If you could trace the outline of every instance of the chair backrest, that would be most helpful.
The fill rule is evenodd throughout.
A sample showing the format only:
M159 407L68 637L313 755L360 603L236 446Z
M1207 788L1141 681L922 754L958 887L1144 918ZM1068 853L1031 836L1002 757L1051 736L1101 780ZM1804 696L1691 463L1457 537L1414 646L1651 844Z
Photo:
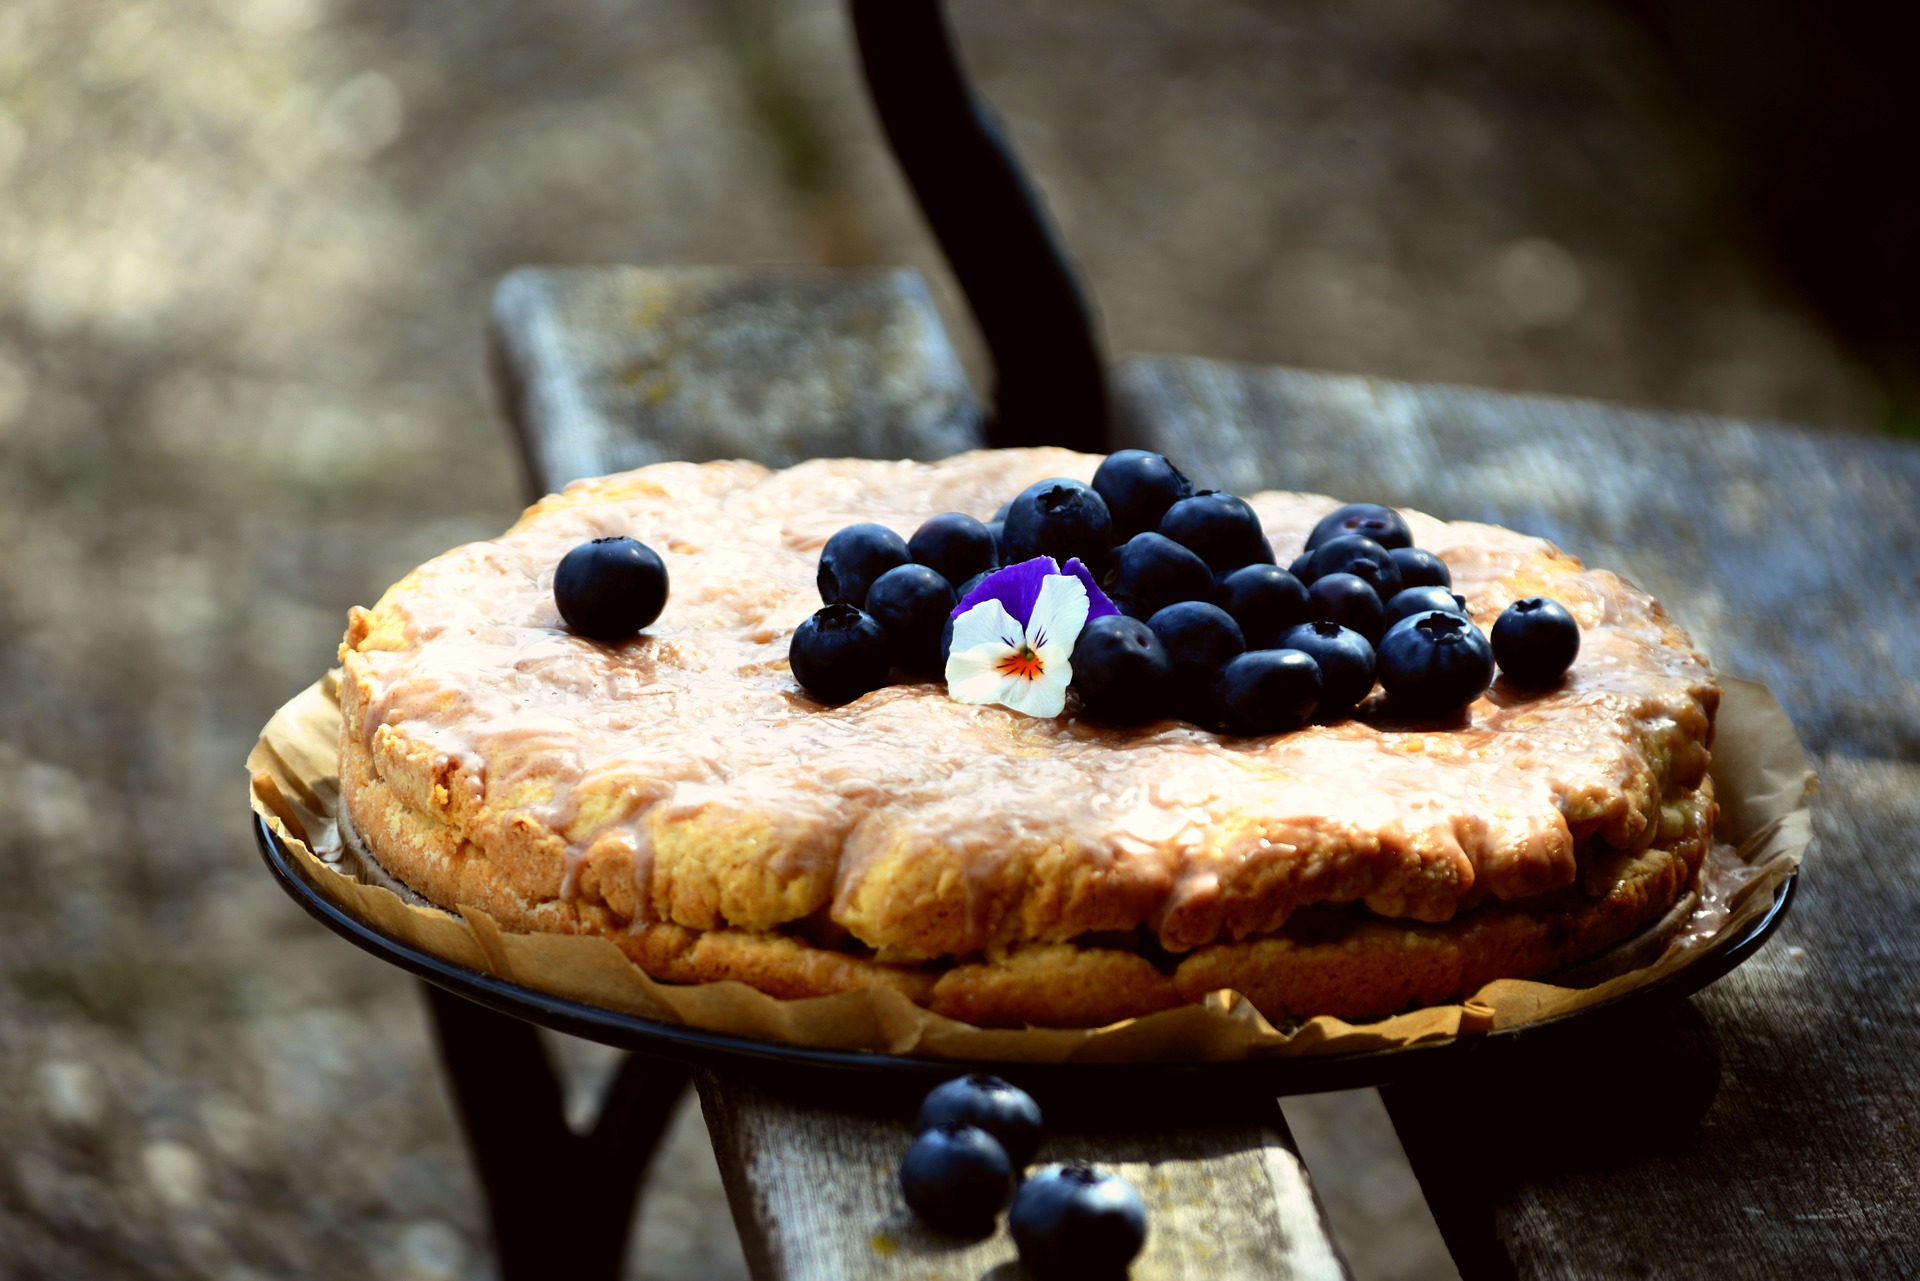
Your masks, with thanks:
M994 446L1051 444L1103 453L1111 437L1106 360L1090 303L1038 192L1024 171L991 109L968 82L939 0L849 0L852 21L872 103L898 162L961 287L995 366L986 439Z

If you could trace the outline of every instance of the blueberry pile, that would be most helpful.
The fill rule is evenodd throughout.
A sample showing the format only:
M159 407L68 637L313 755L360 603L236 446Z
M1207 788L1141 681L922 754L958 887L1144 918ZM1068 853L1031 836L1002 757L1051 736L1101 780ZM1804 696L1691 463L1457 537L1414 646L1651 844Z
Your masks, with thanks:
M1105 458L1089 484L1059 477L1031 484L985 524L958 512L935 516L907 539L878 524L855 524L832 535L821 553L817 581L824 607L796 630L790 650L791 669L810 696L840 703L887 684L896 668L920 679L942 673L956 605L986 572L1041 556L1084 562L1122 613L1088 622L1072 652L1073 686L1086 716L1128 726L1171 716L1222 732L1262 736L1351 715L1379 683L1390 716L1449 719L1488 688L1498 667L1520 688L1545 688L1557 683L1579 649L1578 626L1562 605L1539 598L1514 604L1495 625L1492 641L1474 625L1443 561L1414 544L1400 513L1376 504L1348 504L1318 522L1300 554L1282 569L1252 507L1234 494L1197 488L1165 456L1124 449Z
M1050 1164L1021 1179L1020 1173L1038 1151L1042 1136L1041 1110L1029 1095L997 1077L975 1074L946 1082L926 1096L915 1123L916 1137L900 1166L900 1184L909 1208L932 1228L960 1235L981 1236L991 1232L1000 1212L1009 1208L1009 1228L1025 1268L1037 1278L1120 1276L1144 1245L1147 1227L1144 1204L1135 1188L1115 1174L1084 1164Z

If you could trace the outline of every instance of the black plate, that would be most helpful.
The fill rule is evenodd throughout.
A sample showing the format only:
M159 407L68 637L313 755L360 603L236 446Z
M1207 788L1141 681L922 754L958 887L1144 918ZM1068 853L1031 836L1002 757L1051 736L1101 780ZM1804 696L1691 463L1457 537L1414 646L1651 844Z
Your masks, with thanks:
M956 1061L797 1046L649 1020L543 992L460 966L412 946L356 918L327 896L266 822L256 815L255 828L263 858L279 883L308 913L351 942L414 975L500 1012L584 1039L776 1082L785 1088L809 1088L856 1097L919 1091L956 1073ZM991 1072L1048 1095L1086 1088L1166 1092L1180 1080L1205 1079L1208 1089L1251 1089L1274 1096L1381 1085L1438 1060L1507 1052L1521 1044L1533 1045L1575 1028L1589 1030L1596 1022L1639 1017L1653 1006L1692 994L1750 958L1779 925L1797 885L1797 872L1777 888L1771 908L1733 939L1677 971L1607 1002L1555 1019L1490 1033L1385 1050L1332 1055L1198 1063L1057 1064L965 1061L964 1070Z

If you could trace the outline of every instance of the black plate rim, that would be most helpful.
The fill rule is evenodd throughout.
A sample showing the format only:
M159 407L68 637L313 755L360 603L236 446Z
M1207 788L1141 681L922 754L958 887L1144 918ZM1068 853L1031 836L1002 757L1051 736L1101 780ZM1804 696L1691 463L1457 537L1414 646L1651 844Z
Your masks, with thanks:
M1736 938L1658 980L1570 1014L1515 1028L1385 1049L1326 1055L1203 1062L1047 1063L900 1056L876 1052L800 1046L652 1020L540 991L462 966L404 942L352 914L317 886L264 816L255 813L255 834L262 858L282 889L312 917L358 947L420 978L494 1010L556 1031L653 1056L682 1060L704 1067L752 1071L810 1070L834 1074L871 1073L943 1078L959 1072L985 1072L1039 1084L1201 1075L1220 1083L1239 1082L1284 1095L1381 1085L1444 1056L1453 1060L1543 1039L1564 1030L1691 995L1750 959L1777 929L1797 890L1798 868L1783 881L1767 911Z

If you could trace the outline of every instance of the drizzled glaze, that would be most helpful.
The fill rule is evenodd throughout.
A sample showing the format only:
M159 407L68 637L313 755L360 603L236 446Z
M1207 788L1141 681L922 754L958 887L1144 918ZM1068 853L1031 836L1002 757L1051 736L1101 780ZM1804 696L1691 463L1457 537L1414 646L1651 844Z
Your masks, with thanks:
M836 708L807 700L786 667L792 629L818 606L813 573L825 538L855 520L881 521L905 535L941 510L986 515L1031 481L1055 475L1089 478L1098 457L1037 449L969 454L934 465L828 460L773 473L749 463L668 464L579 484L535 507L501 539L455 549L411 574L354 621L344 648L348 729L372 749L376 770L418 809L441 818L539 896L603 903L625 919L762 930L823 916L889 960L971 955L1015 943L1145 927L1169 950L1274 931L1304 903L1360 901L1379 914L1437 921L1487 898L1520 899L1569 885L1589 839L1629 848L1651 838L1662 795L1703 775L1715 691L1704 661L1645 594L1512 531L1406 514L1417 544L1442 556L1483 630L1512 599L1548 593L1566 604L1583 627L1581 656L1560 690L1530 697L1497 684L1455 729L1350 720L1270 738L1226 739L1175 721L1121 732L1068 716L1043 720L949 700L938 683L888 687ZM566 633L550 597L553 566L577 542L617 533L638 537L663 555L673 587L665 612L642 638L608 647ZM1270 493L1250 498L1276 548L1297 547L1333 498Z

